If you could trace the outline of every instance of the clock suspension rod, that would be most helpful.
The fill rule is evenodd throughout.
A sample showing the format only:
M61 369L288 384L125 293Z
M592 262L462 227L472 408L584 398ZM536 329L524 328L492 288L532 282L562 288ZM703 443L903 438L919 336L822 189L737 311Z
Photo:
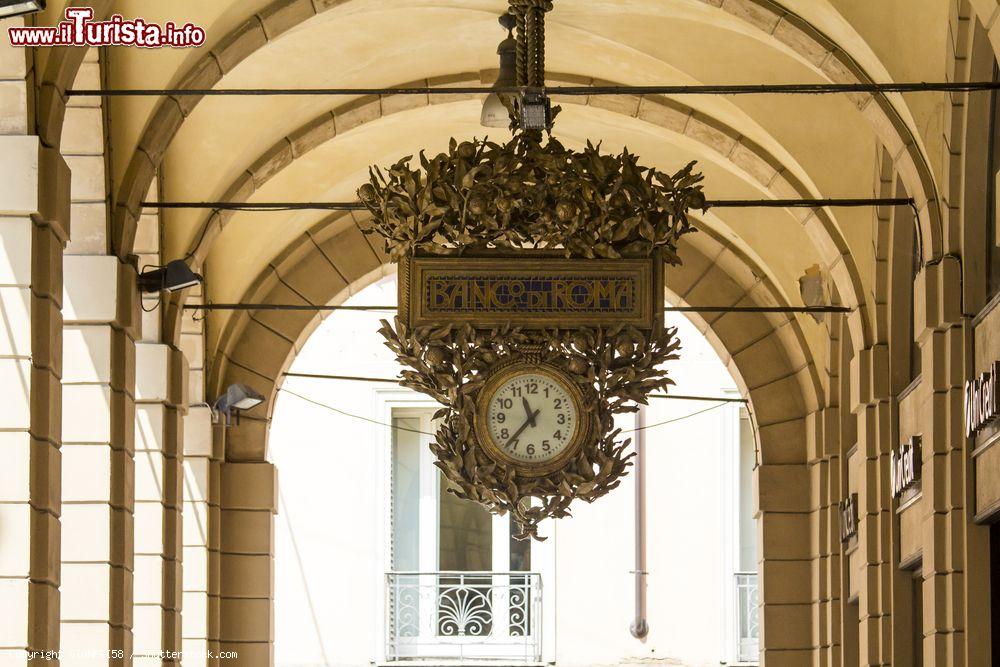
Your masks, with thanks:
M304 373L286 372L282 376L299 378L366 382L399 384L400 378L382 378L358 376ZM747 400L742 398L670 394L649 394L648 398L697 401L707 401L746 404Z
M389 305L367 306L320 305L306 304L282 304L221 303L217 304L184 304L183 309L198 311L303 311L318 312L334 311L395 312L398 307ZM663 308L665 312L723 313L848 313L854 311L852 307L844 306L824 305L818 306L669 306Z
M247 203L216 201L143 201L141 207L159 209L209 209L217 211L258 212L278 212L306 210L342 211L367 210L364 204L355 201L323 202L313 201L291 202L261 202ZM915 206L915 199L900 197L874 197L872 198L809 198L787 199L710 199L705 202L705 209L718 208L816 208L829 207L848 208L894 206Z

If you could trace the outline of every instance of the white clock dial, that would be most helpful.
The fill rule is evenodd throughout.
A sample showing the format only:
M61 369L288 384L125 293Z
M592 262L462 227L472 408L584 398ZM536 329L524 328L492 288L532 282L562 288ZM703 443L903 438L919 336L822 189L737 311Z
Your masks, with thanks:
M529 464L547 462L559 456L573 441L579 426L580 416L569 389L556 378L548 374L528 371L514 375L498 386L488 399L487 416L488 433L495 447L513 461Z

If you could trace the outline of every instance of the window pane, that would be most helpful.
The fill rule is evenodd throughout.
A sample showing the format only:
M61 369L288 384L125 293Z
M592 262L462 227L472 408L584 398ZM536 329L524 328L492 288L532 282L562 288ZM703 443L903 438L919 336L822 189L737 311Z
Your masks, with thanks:
M492 517L488 512L476 503L461 499L446 490L450 484L442 474L440 489L439 569L443 571L490 571L492 566Z
M393 541L392 564L394 571L419 571L419 500L420 496L419 477L420 442L418 433L412 432L419 430L419 418L394 418L392 422L394 427L393 435L392 504L392 537ZM400 430L402 427L413 431Z
M509 531L510 571L514 572L531 570L531 539L519 540L515 539L514 536L518 531L518 524L514 519L513 515L509 515Z

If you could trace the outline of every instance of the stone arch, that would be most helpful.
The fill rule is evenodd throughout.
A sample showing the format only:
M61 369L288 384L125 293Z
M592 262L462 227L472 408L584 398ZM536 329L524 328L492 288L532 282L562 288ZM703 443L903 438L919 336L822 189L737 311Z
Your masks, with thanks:
M60 148L68 99L65 93L75 82L90 47L61 47L51 49L38 84L36 120L36 131L44 144L56 148ZM94 20L103 20L110 15L114 0L67 0L64 7L91 7L94 11Z
M809 447L810 417L825 404L818 370L803 340L798 321L791 315L722 313L695 319L720 354L750 403L760 446L760 465L757 470L762 535L763 619L775 629L764 634L764 651L810 651L809 613L811 604L809 578L811 556L807 542L790 544L784 538L790 530L807 535L810 523ZM222 334L208 384L217 391L232 382L250 383L268 397L267 407L255 416L252 411L227 437L226 458L232 464L266 460L268 425L283 372L323 317L315 312L262 311L242 312L231 319ZM342 214L318 225L291 244L259 275L242 300L248 303L282 303L321 304L342 302L351 293L386 274L386 257L360 232L359 221L351 214ZM678 303L700 303L710 294L716 302L737 305L785 305L778 289L722 238L706 232L690 236L680 251L686 263L667 271L668 295Z
M949 192L949 203L958 222L949 229L952 239L949 245L957 247L962 259L963 291L963 312L970 315L977 313L985 304L987 297L986 273L987 269L987 249L986 226L981 222L987 219L989 203L987 185L993 175L987 173L989 161L988 148L990 143L982 140L990 133L992 121L990 117L990 96L986 94L968 95L952 108L948 169L953 175L950 182L958 184L955 191ZM959 19L956 42L965 46L964 52L953 54L953 75L955 81L974 81L991 80L999 49L994 49L996 31L990 32L969 19ZM993 20L1000 15L1000 5L996 5ZM962 3L967 11L969 3ZM975 2L978 7L984 2Z
M853 100L898 163L905 184L918 203L918 216L926 239L925 260L937 257L942 253L941 232L942 216L934 177L917 138L892 101L883 95L852 95ZM721 3L717 0L700 0L745 21L793 51L827 80L836 83L873 82L872 78L856 61L813 25L769 0L749 0ZM124 174L113 212L114 249L122 257L130 253L140 212L141 200L148 188L156 168L180 126L201 98L168 96L160 99L148 122ZM322 4L304 0L277 0L221 39L209 53L178 78L179 88L202 89L213 87L237 64L291 28L322 12L350 0L331 0Z
M677 101L659 95L606 97L562 97L558 102L591 106L632 117L695 141L731 164L758 187L776 198L808 198L815 194L776 157L732 127ZM338 107L306 123L278 141L258 157L225 189L222 200L239 204L248 201L257 189L310 151L339 135L392 114L438 103L451 103L464 96L367 96ZM869 339L872 326L858 268L852 258L846 240L828 209L787 209L803 226L828 271L839 286L846 305L858 308L849 319L857 340ZM187 251L197 265L204 262L213 243L235 212L215 210L204 218L195 233L195 242ZM490 71L445 76L405 85L473 85L490 78ZM552 73L549 80L558 83L611 85L615 83Z
M361 216L344 212L321 222L282 251L257 278L242 299L243 303L286 303L314 305L343 302L352 293L391 271L380 247L361 232ZM747 395L778 380L796 386L801 398L795 403L810 413L824 402L817 372L794 314L747 314L725 313L694 318ZM218 359L213 363L208 380L209 389L217 392L232 382L269 383L264 393L272 398L282 374L323 316L311 311L242 311L232 317L219 337ZM678 304L705 303L709 293L715 302L730 305L788 305L775 285L737 249L721 237L706 231L686 238L681 249L684 265L667 269L667 297ZM755 345L768 349L771 363L757 369L745 364L741 355ZM259 444L254 446L253 456L264 454ZM760 419L766 427L772 420Z

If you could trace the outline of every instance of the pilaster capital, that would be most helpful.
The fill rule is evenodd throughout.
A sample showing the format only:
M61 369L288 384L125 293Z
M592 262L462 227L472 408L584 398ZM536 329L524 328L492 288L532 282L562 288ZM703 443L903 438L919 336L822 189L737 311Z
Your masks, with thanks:
M954 255L947 255L927 264L918 274L914 282L914 324L916 340L921 341L932 332L943 330L954 324L962 321L962 305L963 299L962 286L961 259Z
M34 135L0 136L0 216L29 216L38 223L51 226L64 244L68 240L70 231L70 170L58 150L44 146L39 137Z

